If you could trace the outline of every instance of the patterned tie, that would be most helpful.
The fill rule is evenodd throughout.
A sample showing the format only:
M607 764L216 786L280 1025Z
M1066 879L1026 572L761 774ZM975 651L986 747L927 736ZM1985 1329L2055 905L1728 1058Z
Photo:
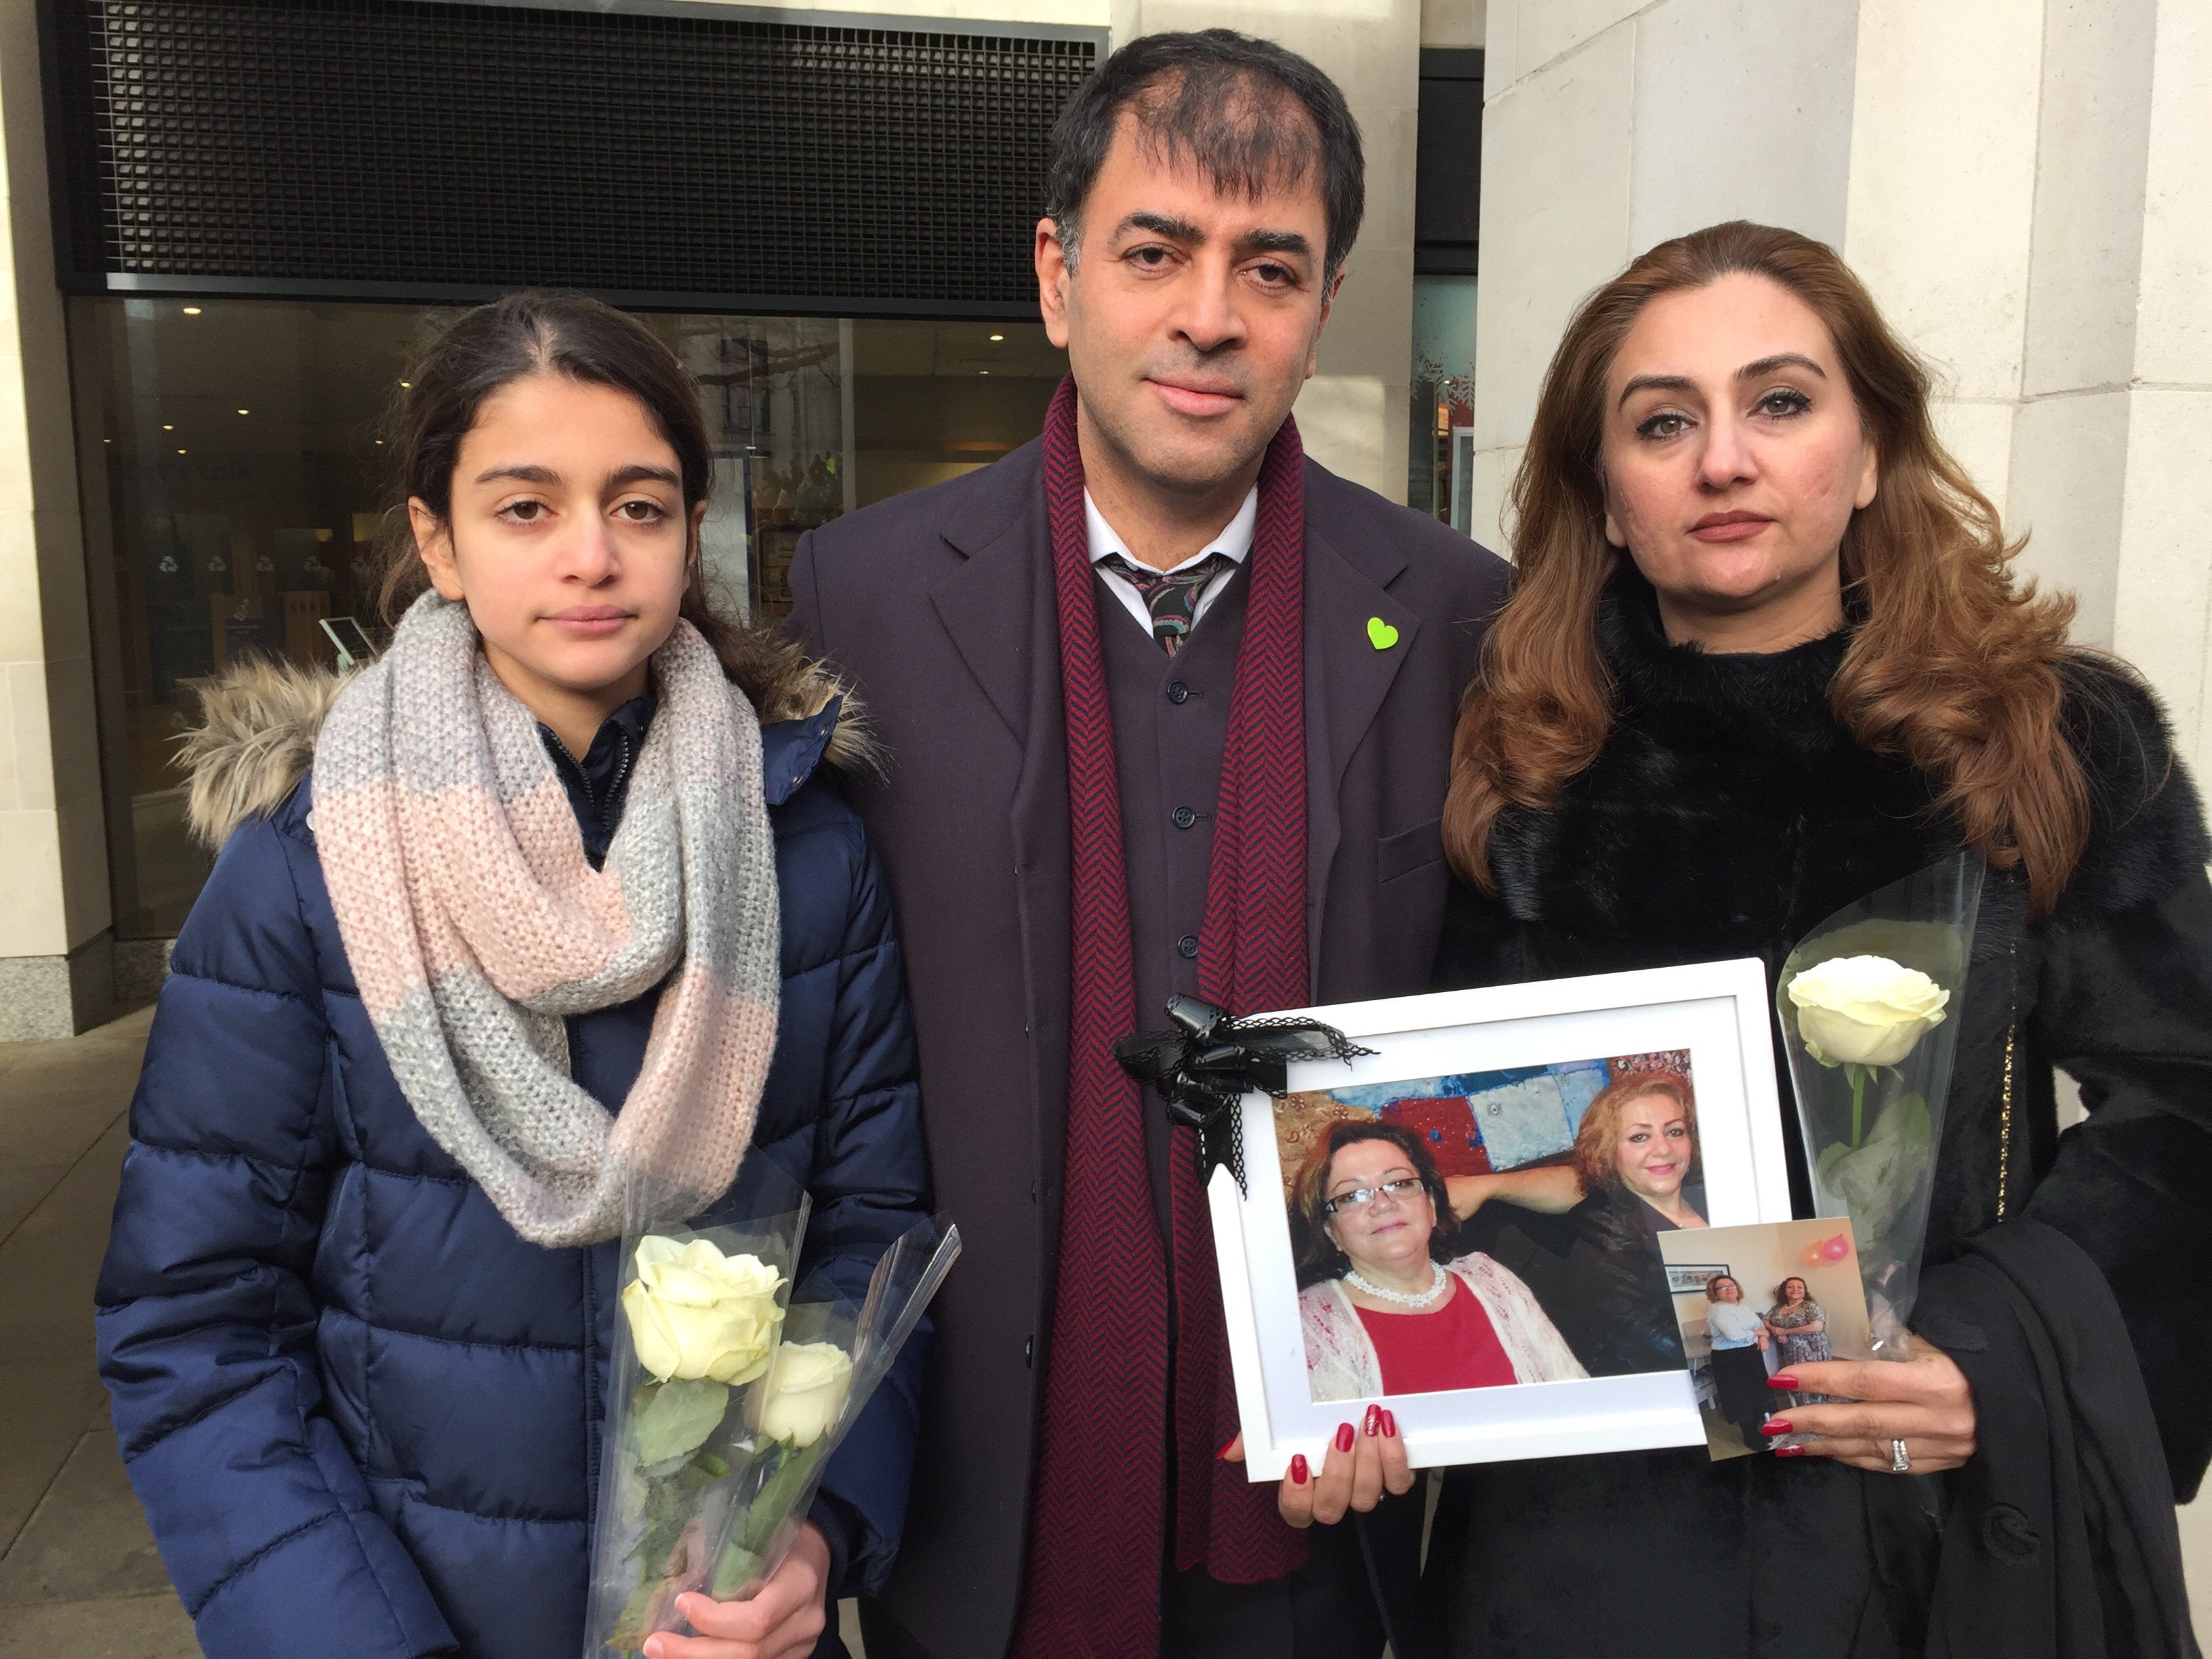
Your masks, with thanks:
M1169 574L1139 567L1121 553L1110 554L1097 561L1097 565L1133 585L1141 596L1151 616L1154 637L1169 656L1174 656L1193 628L1197 602L1216 576L1234 569L1237 562L1216 550L1194 566Z

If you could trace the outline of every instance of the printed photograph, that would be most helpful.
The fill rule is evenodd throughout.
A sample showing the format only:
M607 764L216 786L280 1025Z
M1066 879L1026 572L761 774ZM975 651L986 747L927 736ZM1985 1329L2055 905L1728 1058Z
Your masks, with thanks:
M1707 1228L1688 1052L1672 1051L1564 1060L1547 1065L1291 1094L1277 1108L1276 1136L1297 1278L1308 1383L1314 1402L1680 1370L1686 1362L1668 1271L1654 1242L1662 1233Z
M1767 1419L1794 1406L1826 1403L1832 1396L1773 1389L1768 1379L1799 1364L1870 1356L1869 1314L1851 1224L1847 1218L1827 1218L1714 1229L1701 1235L1672 1234L1659 1239L1711 1456L1718 1461L1770 1451L1791 1441L1760 1432ZM1718 1271L1708 1264L1717 1257L1729 1264Z

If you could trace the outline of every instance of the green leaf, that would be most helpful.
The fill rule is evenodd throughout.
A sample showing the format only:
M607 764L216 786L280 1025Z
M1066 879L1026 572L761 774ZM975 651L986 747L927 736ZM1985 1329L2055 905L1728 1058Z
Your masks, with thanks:
M760 1559L757 1553L743 1547L738 1540L733 1537L727 1542L717 1564L709 1589L710 1595L717 1601L729 1601L744 1589L758 1566Z
M1832 1187L1832 1171L1838 1160L1848 1153L1850 1148L1842 1141L1832 1142L1820 1154L1816 1163L1816 1179L1822 1187Z
M1932 1119L1923 1099L1915 1094L1898 1098L1882 1111L1861 1146L1834 1157L1824 1152L1820 1164L1822 1181L1847 1206L1863 1255L1874 1255L1881 1249L1887 1231L1917 1188L1928 1166L1932 1146Z
M779 1524L792 1508L797 1492L818 1455L826 1437L806 1449L788 1451L782 1463L763 1485L749 1510L741 1536L744 1545L757 1554L765 1550Z
M673 1458L678 1468L702 1445L721 1422L728 1406L729 1389L711 1380L681 1380L662 1383L651 1397L633 1412L629 1431L632 1451L650 1474Z

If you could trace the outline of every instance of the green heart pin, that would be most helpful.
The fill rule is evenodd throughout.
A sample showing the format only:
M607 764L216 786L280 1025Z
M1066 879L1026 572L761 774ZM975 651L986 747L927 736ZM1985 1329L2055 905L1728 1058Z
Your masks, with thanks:
M1367 620L1366 628L1367 635L1374 648L1378 651L1387 651L1399 642L1400 631L1395 626L1377 617L1371 617Z

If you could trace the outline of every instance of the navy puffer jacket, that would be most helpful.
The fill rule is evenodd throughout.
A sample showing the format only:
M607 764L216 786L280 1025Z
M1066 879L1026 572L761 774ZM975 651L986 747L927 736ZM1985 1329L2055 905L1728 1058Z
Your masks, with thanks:
M355 988L319 866L305 781L235 828L177 942L131 1114L132 1137L98 1294L98 1348L123 1454L166 1562L210 1659L458 1655L472 1659L568 1659L580 1652L619 1247L549 1249L525 1242L421 1126L396 1085ZM929 1209L913 1047L889 902L859 821L816 769L838 719L834 708L763 732L782 908L781 1023L753 1143L811 1189L814 1207L793 1300L860 1296L881 1249ZM927 1331L911 1344L830 1467L813 1516L831 1540L834 1595L878 1584L899 1543ZM569 1021L573 1073L601 1100L618 1105L641 1062L653 998ZM818 1653L842 1656L833 1620ZM288 747L303 763L311 735Z

